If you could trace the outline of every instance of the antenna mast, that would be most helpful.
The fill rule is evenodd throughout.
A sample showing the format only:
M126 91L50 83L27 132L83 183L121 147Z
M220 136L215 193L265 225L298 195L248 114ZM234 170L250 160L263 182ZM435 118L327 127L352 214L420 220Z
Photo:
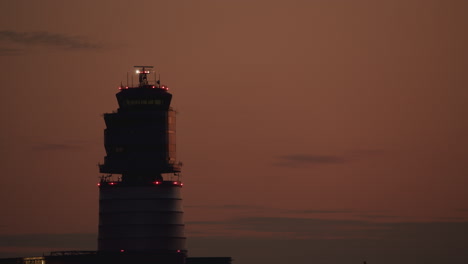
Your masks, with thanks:
M137 68L136 73L139 74L139 87L142 87L148 85L147 73L148 74L150 73L150 71L146 69L151 69L154 67L152 66L134 66L134 68Z

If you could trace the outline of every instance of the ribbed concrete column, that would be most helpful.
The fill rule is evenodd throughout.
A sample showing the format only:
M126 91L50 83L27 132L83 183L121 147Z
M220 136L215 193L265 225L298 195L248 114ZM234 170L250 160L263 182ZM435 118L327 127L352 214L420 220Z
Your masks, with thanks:
M108 252L135 252L139 251L152 252L168 251L179 252L186 252L185 241L181 188L180 183L172 182L163 182L157 185L143 186L125 186L120 183L113 184L102 182L100 188L99 213L99 227L98 250Z

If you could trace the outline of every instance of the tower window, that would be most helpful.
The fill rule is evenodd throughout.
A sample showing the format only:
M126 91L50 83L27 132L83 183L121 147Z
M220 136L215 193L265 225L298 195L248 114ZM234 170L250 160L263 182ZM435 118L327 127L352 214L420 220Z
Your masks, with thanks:
M156 99L133 99L131 100L126 100L126 105L132 105L149 104L160 105L162 104L162 100Z

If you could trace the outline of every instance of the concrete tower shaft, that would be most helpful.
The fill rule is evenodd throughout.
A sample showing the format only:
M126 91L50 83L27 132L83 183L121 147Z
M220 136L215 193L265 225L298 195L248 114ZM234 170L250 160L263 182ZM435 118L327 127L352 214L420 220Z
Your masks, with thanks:
M117 112L104 114L106 128L104 133L106 156L104 160L104 164L100 165L100 172L110 175L102 177L100 184L98 251L103 252L136 252L166 254L182 254L186 253L181 191L182 183L179 176L180 170L180 165L176 160L175 133L175 113L170 106L172 97L166 86L160 86L158 81L151 85L147 78L149 65L138 70L140 83L138 87L120 87L120 92L116 95L119 105ZM118 180L112 180L112 174L120 175Z
M181 183L165 181L151 186L129 186L116 182L101 183L99 205L99 231L98 250L108 252L118 252L122 251L129 252L177 253L186 251L185 244L183 213L181 193Z

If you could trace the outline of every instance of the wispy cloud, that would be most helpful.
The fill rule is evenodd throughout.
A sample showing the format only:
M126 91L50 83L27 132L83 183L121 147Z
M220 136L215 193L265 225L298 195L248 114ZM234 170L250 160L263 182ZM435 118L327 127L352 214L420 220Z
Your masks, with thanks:
M297 154L293 154L285 155L277 157L278 161L272 164L277 166L292 167L299 167L315 165L337 164L341 164L358 160L381 156L384 152L383 150L375 149L360 149L348 151L341 155L308 154L307 153Z
M0 56L10 56L19 55L23 53L24 52L20 49L14 48L6 48L0 47Z
M247 237L230 235L223 237L197 236L189 239L189 249L202 255L217 253L235 257L236 261L244 263L307 263L361 263L365 260L369 263L391 264L396 263L423 263L428 264L451 263L468 263L468 252L466 248L468 241L468 222L460 223L441 222L437 223L408 223L372 225L367 225L367 222L324 222L304 220L284 219L247 219L242 223L250 229L267 225L267 230L275 233L268 237L259 237L251 236ZM315 228L315 238L287 238L282 235L286 232L279 233L275 231L276 227L283 231L296 228L300 231L304 230L313 234L313 228ZM345 226L356 227L358 231L346 231ZM355 238L346 237L342 234L352 234ZM339 226L340 230L333 231L333 226ZM327 232L322 231L322 227L326 228ZM337 236L334 240L332 235ZM326 235L321 237L320 233ZM322 237L331 237L327 239Z
M11 235L0 235L0 258L7 257L16 257L24 255L41 255L46 252L62 250L93 250L96 246L96 234L17 234Z
M227 224L223 221L212 221L209 220L205 221L186 221L185 224L190 225L223 225Z
M366 213L362 214L357 214L355 215L361 218L368 219L378 220L380 219L384 220L395 219L399 218L399 217L395 215L381 214L369 213Z
M201 222L202 226L189 231L188 247L194 255L208 255L233 256L244 263L281 263L294 261L296 263L361 263L363 259L372 262L385 264L398 263L423 263L427 264L450 263L467 263L468 255L466 248L468 241L468 222L421 222L375 223L364 221L311 219L305 218L258 217L232 219L226 222L226 228L215 221ZM0 257L38 256L49 251L68 250L91 250L96 248L97 234L21 234L19 235L0 235ZM229 229L221 236L213 236L205 230L211 226ZM261 235L268 232L269 236Z
M251 214L260 213L265 213L272 214L270 213L285 215L289 216L294 215L294 216L301 215L325 215L338 215L336 214L344 215L355 215L359 217L366 218L372 218L377 216L372 215L368 215L358 211L343 209L291 209L258 205L242 204L226 204L224 205L188 205L183 207L187 208L191 208L213 210L224 210L240 212L247 212ZM383 218L383 215L378 215Z
M287 237L305 239L303 238L326 239L340 239L347 238L347 239L360 237L371 238L377 234L370 234L365 230L377 230L381 229L381 224L355 220L336 220L309 218L281 217L249 217L236 219L231 222L232 229L248 231L275 233L279 235L283 234Z
M266 209L279 210L274 208L257 205L239 204L226 204L222 205L187 205L183 207L188 208L197 208L216 209L220 209L239 210L261 210Z
M303 154L293 154L289 155L279 156L280 161L273 164L279 166L292 167L308 165L325 164L339 164L343 163L347 161L344 157L340 156L332 155L325 155Z
M225 233L228 236L239 236L264 237L268 235L272 237L280 237L290 239L323 239L327 240L332 239L405 239L407 234L416 234L422 237L428 237L432 230L444 230L446 236L452 235L457 238L457 228L461 232L468 232L468 222L440 221L442 222L377 222L365 220L347 220L292 217L246 217L242 218L235 218L224 221L211 221L189 222L188 226L194 225L203 230L205 226L211 228L205 235ZM225 230L222 232L216 228Z
M0 41L4 41L9 42L15 44L20 44L26 46L48 46L57 47L65 49L96 49L101 48L101 45L86 40L82 37L74 36L69 35L60 33L55 33L43 31L27 32L21 32L8 30L0 31ZM7 50L9 48L2 48Z
M41 151L58 151L75 149L79 149L81 147L72 144L68 144L50 143L45 143L43 144L39 144L32 147L34 149L32 150Z
M295 213L312 214L335 214L350 213L354 213L353 211L349 210L318 210L310 209L306 209L304 210L286 210L285 212L291 213Z
M32 247L36 246L45 247L86 247L89 243L94 244L96 238L96 234L16 234L14 235L0 235L0 247L9 246L23 246Z

